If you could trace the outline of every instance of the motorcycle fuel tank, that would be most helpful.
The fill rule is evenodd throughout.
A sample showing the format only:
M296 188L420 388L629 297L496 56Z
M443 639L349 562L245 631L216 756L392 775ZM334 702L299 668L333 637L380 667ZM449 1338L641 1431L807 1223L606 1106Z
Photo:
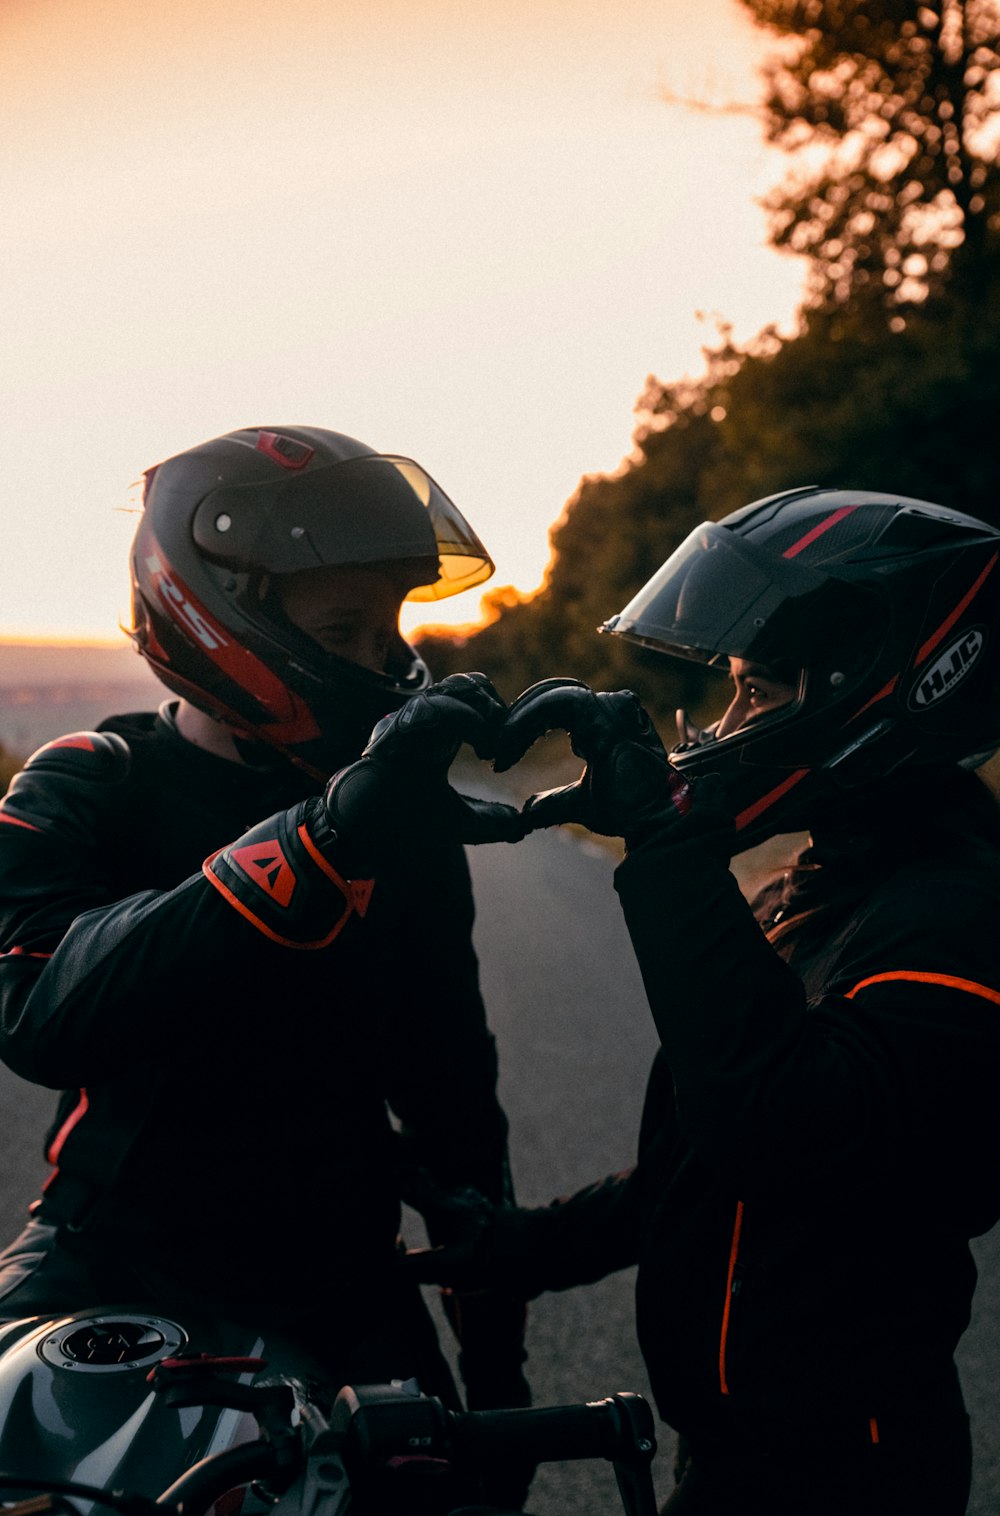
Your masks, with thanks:
M32 1318L0 1327L0 1466L6 1476L68 1480L156 1497L200 1459L259 1436L256 1420L244 1411L218 1406L171 1406L153 1388L148 1376L161 1360L192 1353L231 1358L265 1358L266 1368L239 1373L237 1383L289 1382L300 1402L315 1371L283 1343L266 1341L249 1329L219 1319L169 1316L133 1308L111 1307L52 1318Z

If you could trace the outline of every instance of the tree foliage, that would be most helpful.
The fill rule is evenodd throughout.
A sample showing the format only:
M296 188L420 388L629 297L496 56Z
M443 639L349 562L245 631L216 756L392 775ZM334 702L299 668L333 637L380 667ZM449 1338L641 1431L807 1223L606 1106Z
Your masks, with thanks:
M623 606L706 513L697 480L718 452L717 428L706 405L711 385L703 380L669 388L656 385L656 407L636 435L636 449L614 475L585 476L551 533L552 559L543 590L529 599L504 590L489 599L488 606L495 619L482 631L459 644L445 638L426 639L421 648L437 674L475 666L490 675L508 698L539 678L562 674L582 678L599 688L632 687L668 721L676 705L698 705L705 690L704 672L696 665L671 664L618 638L598 636L597 629Z
M811 304L839 307L868 295L896 313L941 293L954 276L975 296L983 290L1000 243L1000 5L994 0L754 0L740 0L756 22L778 37L777 48L765 68L767 138L789 152L795 165L786 183L769 197L773 244L809 256Z
M779 52L767 70L769 134L795 155L810 154L811 178L796 176L772 197L775 244L808 254L812 275L798 333L785 339L768 329L742 349L723 330L700 378L669 383L649 377L637 404L633 451L614 474L584 477L551 534L552 560L544 588L530 599L502 589L490 599L491 624L462 643L438 638L424 649L437 671L482 667L508 697L540 677L569 673L602 688L635 687L668 734L677 704L708 714L704 671L596 634L596 628L622 607L695 525L777 491L806 484L873 489L937 501L1000 524L1000 466L993 438L1000 409L1000 164L988 144L1000 135L1000 0L946 0L926 6L892 0L740 0L778 38Z

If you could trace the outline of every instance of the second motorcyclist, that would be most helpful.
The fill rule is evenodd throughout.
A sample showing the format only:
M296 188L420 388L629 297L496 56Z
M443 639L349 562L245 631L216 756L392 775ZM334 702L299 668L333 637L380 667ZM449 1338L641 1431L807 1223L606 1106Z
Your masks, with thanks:
M704 733L683 722L684 739L668 759L646 714L630 692L596 694L573 681L549 680L515 701L504 729L500 761L509 765L548 727L566 727L587 766L579 782L528 802L529 825L572 821L626 840L615 881L661 1043L649 1083L636 1167L545 1208L485 1213L464 1248L412 1262L419 1276L472 1283L505 1277L530 1294L585 1282L637 1260L637 1329L660 1414L683 1435L679 1486L664 1508L673 1516L878 1516L961 1516L969 1493L970 1437L953 1355L968 1318L976 1274L968 1243L1000 1217L1000 1172L995 1091L1000 1078L1000 815L992 794L959 760L974 766L1000 744L1000 532L936 505L863 491L794 490L698 528L606 630L662 652L723 666L733 681L729 709ZM727 867L732 854L774 834L810 829L811 846L750 908Z

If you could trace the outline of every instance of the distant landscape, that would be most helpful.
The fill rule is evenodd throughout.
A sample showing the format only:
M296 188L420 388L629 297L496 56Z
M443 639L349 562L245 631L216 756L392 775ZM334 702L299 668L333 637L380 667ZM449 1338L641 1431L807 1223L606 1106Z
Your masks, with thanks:
M107 714L154 708L168 695L125 639L120 645L0 643L0 744L8 753L25 757L45 742L71 731L91 729Z

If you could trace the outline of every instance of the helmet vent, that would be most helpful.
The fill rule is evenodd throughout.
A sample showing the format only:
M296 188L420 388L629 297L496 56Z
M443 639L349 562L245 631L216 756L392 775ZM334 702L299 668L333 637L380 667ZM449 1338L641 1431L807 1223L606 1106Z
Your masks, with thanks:
M285 469L298 470L306 466L315 454L315 449L295 439L270 431L259 431L255 450L263 453Z
M882 505L860 505L853 507L841 507L838 511L819 513L814 521L803 520L801 516L783 529L768 532L767 550L787 560L793 558L805 566L816 567L842 559L852 559L874 538L894 511ZM748 535L750 541L757 540L757 535L751 531Z

